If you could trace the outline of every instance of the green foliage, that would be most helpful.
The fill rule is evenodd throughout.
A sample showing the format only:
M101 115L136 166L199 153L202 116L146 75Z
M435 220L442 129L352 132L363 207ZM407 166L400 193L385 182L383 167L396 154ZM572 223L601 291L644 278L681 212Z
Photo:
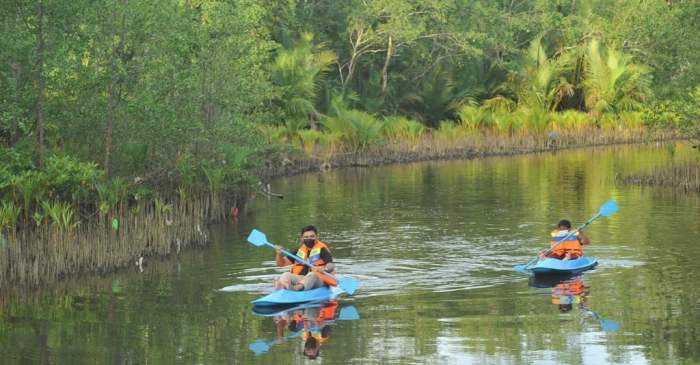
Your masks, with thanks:
M455 143L462 134L462 130L458 125L451 121L441 121L437 130L432 134L436 139L441 140L447 141L451 145Z
M84 201L91 197L95 184L103 179L104 175L103 171L99 170L96 163L92 162L80 162L75 157L54 155L49 157L46 163L45 175L39 178L46 181L48 191L46 196L52 199L56 199L69 202L77 202Z
M20 224L44 221L39 201L65 202L85 217L90 209L106 214L128 198L142 199L179 190L185 197L201 191L233 190L257 182L256 172L264 160L297 147L311 154L320 150L361 149L387 141L417 143L428 129L438 127L446 139L453 133L477 136L484 130L496 133L541 133L552 128L579 131L594 124L612 128L676 128L699 134L700 104L700 37L696 37L700 6L692 1L647 1L642 4L613 0L577 3L543 2L351 0L340 2L203 1L164 0L156 2L59 0L41 3L45 11L40 15L35 2L2 2L0 25L6 37L0 37L0 199L21 208ZM346 106L334 101L332 95L343 95Z
M587 127L591 127L595 125L595 121L593 117L586 113L574 110L565 110L567 111L552 114L552 124L555 130L561 130L580 131Z
M652 87L655 94L663 100L684 99L700 82L700 37L697 37L697 25L700 20L700 4L696 1L662 1L658 0L641 3L621 1L614 2L616 8L607 17L610 21L601 23L600 31L615 44L623 44L626 51L634 52L635 60L651 67L650 72L653 77Z
M35 211L32 216L32 219L37 227L42 225L44 220L44 216L41 212L37 211Z
M162 200L160 198L156 198L154 201L156 212L163 215L168 216L173 213L173 208L172 204L166 203Z
M105 178L103 172L97 168L96 164L88 162L79 162L73 157L52 155L47 159L45 170L29 170L16 174L11 174L5 169L0 169L0 191L5 202L14 202L22 207L24 222L28 223L44 199L50 199L75 204L87 203L95 197L95 186Z
M572 93L573 87L564 79L559 77L562 71L562 66L558 60L549 58L543 45L540 37L533 39L523 57L518 72L514 75L516 92L518 96L518 105L528 108L537 108L545 110L552 110L556 109L560 101L562 95L567 95Z
M461 90L456 87L454 76L445 70L441 69L437 69L421 80L417 89L415 86L410 86L413 92L405 95L400 105L401 111L417 120L424 122L427 126L432 127L438 126L440 121L447 119L453 118L461 106L471 103L472 99L468 90Z
M16 206L10 202L4 201L0 207L0 234L2 234L4 230L9 230L11 235L14 236L14 233L17 226L17 222L22 208Z
M647 105L642 109L644 124L650 127L669 129L677 129L686 127L697 123L697 119L693 119L693 106L686 101L678 100L680 101L669 101L655 102Z
M79 226L79 222L74 220L74 216L73 209L70 204L59 202L42 201L41 205L43 209L43 216L50 218L51 223L61 230L71 230L76 228Z
M32 209L32 204L36 201L41 201L42 195L46 193L46 182L43 174L38 174L28 171L21 175L15 176L14 183L15 188L21 197L22 205L25 213L25 220L27 220Z
M225 182L225 171L219 168L202 166L202 169L206 177L208 184L208 188L210 192L217 192L221 191L224 186Z
M462 125L468 129L474 130L481 128L489 128L492 124L492 119L491 112L489 108L473 106L474 105L465 105L460 108L457 113L460 121Z
M336 61L335 52L324 50L322 45L313 45L314 36L310 33L304 33L292 48L279 50L273 65L272 79L275 84L279 86L281 94L278 100L284 113L283 124L286 128L289 141L297 136L300 130L307 126L309 114L316 111L315 105L319 84L327 72L330 65Z
M341 141L353 150L362 149L378 143L381 137L382 124L377 118L370 114L357 110L347 108L339 97L333 102L333 115L325 117L323 121L324 127L332 134L336 134L340 136Z
M300 147L309 155L312 155L315 147L318 142L322 139L322 132L317 130L311 129L307 129L299 132L299 138L301 145Z
M621 126L628 129L632 129L639 128L644 126L644 113L640 111L625 111L627 112L622 112L617 115Z
M129 194L129 188L127 182L120 178L115 178L108 181L97 183L95 186L99 199L98 204L98 208L101 215L105 216L111 213L119 204L127 199Z
M552 113L542 109L538 108L531 109L522 109L525 116L525 126L529 131L533 131L537 134L543 134L547 129L549 127L552 120Z
M415 144L422 137L426 130L425 126L413 120L399 116L391 116L384 119L381 131L383 136L389 141L395 143L405 141Z
M492 112L490 117L493 125L498 132L503 133L512 134L517 131L521 129L524 125L524 121L526 117L524 116L522 111L518 110L512 112L502 111L498 111Z
M648 71L646 67L631 63L623 53L612 47L607 47L607 52L601 51L599 42L594 39L589 42L586 67L586 77L584 84L586 96L585 101L587 109L598 113L627 111L639 109L650 96L651 90L649 86Z

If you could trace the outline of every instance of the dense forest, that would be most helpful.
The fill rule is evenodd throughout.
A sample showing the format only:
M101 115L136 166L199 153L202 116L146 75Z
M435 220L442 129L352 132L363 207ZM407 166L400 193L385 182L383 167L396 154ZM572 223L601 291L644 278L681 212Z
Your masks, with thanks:
M362 148L398 138L413 141L424 135L462 128L478 138L487 133L514 136L573 130L586 133L607 127L665 129L694 133L700 111L700 7L698 1L627 0L355 0L339 1L259 0L173 0L151 1L103 0L8 0L0 3L2 33L0 46L0 231L11 236L16 229L59 221L69 227L77 220L96 214L108 215L123 200L153 199L165 195L243 189L257 182L256 172L265 162L293 149L303 150L310 144Z

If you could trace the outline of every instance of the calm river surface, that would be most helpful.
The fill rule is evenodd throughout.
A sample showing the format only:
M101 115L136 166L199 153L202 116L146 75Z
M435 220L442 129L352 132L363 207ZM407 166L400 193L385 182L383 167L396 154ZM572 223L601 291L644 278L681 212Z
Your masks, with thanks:
M622 185L615 176L698 157L697 152L680 143L673 150L664 145L610 147L464 161L433 162L335 171L272 180L272 191L285 195L283 199L258 197L237 223L211 227L212 244L204 248L188 250L173 258L147 259L142 273L135 267L102 277L82 276L38 290L5 289L0 295L0 364L284 364L288 363L419 364L617 364L700 363L700 269L697 263L700 256L700 195ZM270 317L253 313L250 301L269 291L271 280L283 270L274 267L274 252L267 247L256 248L244 240L253 227L265 232L269 240L295 251L299 228L309 223L319 226L321 238L331 246L341 274L351 275L362 283L355 296L341 298L336 307L313 308ZM577 225L586 221L611 197L621 206L618 214L597 220L586 230L593 243L585 251L601 260L597 268L569 281L541 281L513 271L513 265L524 264L547 245L549 230L563 217ZM305 332L323 338L316 361L307 360L303 352Z

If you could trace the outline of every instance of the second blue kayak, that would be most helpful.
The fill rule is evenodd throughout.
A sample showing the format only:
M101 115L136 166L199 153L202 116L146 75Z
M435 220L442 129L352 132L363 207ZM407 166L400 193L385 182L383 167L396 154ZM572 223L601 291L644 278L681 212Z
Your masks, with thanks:
M323 287L315 289L302 291L283 290L283 289L274 291L271 293L251 302L257 306L270 306L290 304L310 302L320 302L334 299L344 292L340 287Z
M560 275L573 274L588 270L596 266L598 262L597 258L588 256L584 256L574 260L563 260L548 258L538 262L527 269L530 270L536 275Z

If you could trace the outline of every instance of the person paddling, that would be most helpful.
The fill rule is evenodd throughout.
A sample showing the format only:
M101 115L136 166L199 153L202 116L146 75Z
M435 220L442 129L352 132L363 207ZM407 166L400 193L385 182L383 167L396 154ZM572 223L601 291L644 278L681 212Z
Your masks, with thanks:
M551 237L550 246L552 249L549 253L545 255L544 252L540 252L540 259L549 258L564 260L576 259L583 256L583 245L587 245L591 242L586 235L580 230L573 233L571 231L571 222L564 219L559 222L557 227L558 228L551 232Z
M274 289L283 289L299 291L304 290L309 290L326 286L336 286L337 282L329 276L318 273L306 266L287 256L282 253L281 247L276 246L276 264L280 267L292 265L290 272L286 272L273 282ZM317 239L318 232L317 228L312 225L302 227L301 234L301 244L296 254L298 257L317 268L331 274L335 275L335 270L331 253L327 245Z

